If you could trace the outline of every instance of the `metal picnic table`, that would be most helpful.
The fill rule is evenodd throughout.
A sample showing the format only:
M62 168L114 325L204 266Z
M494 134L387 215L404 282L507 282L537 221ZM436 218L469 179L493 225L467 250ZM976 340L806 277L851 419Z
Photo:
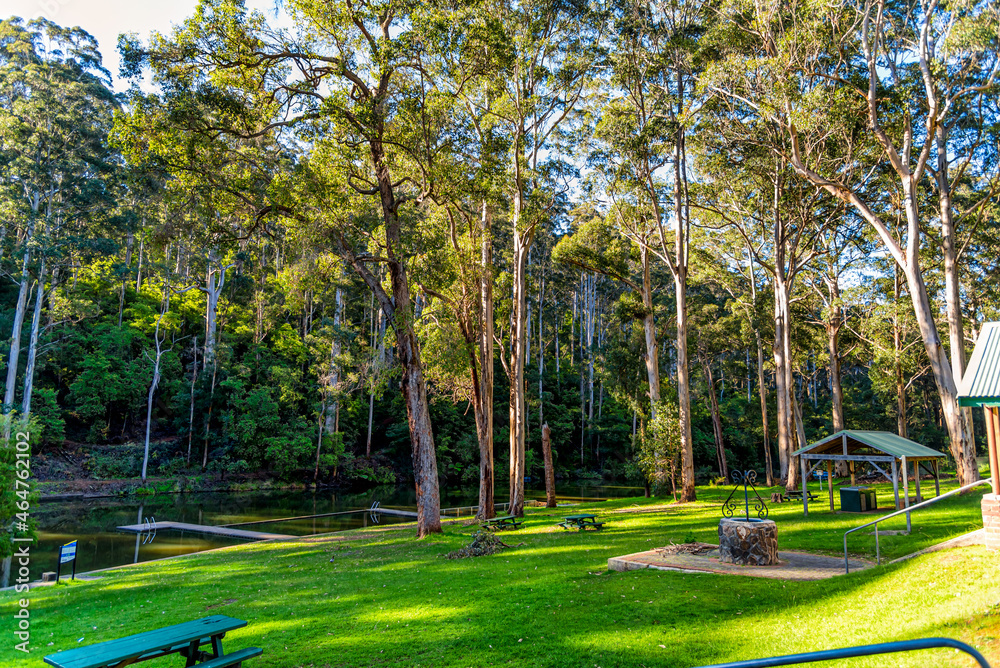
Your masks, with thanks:
M247 626L246 621L222 615L215 615L204 618L49 655L43 658L46 664L60 668L117 668L175 653L179 654L186 659L185 666L198 666L202 668L221 668L225 666L240 666L243 660L259 656L263 650L255 647L242 649L227 655L223 651L221 641L227 632ZM200 650L201 645L210 645L208 651Z
M604 522L597 522L595 516L591 514L578 514L564 517L564 521L558 524L565 529L576 528L582 531L588 528L593 528L599 531L603 526Z
M518 529L524 520L512 515L506 515L485 520L479 524L484 527L491 527L498 530L511 529Z

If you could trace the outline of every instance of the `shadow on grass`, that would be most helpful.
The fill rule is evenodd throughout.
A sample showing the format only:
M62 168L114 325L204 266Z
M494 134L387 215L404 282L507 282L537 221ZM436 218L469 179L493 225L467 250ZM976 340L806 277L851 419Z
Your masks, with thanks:
M212 614L225 614L247 620L250 626L229 635L226 647L258 645L266 650L257 667L390 665L485 666L509 664L539 666L684 666L910 637L960 621L969 614L968 602L952 596L957 582L989 583L988 597L1000 594L991 579L997 564L989 559L961 571L936 555L820 582L781 582L738 576L647 571L606 573L606 558L682 541L689 531L709 543L718 517L718 505L699 503L654 513L614 514L608 504L586 508L610 521L602 532L557 532L549 530L566 510L529 512L524 530L501 534L505 542L527 544L489 557L448 561L440 555L465 545L478 526L450 525L442 535L416 542L407 528L330 543L266 543L134 567L109 574L105 581L35 593L32 600L33 631L53 644L45 652L101 641ZM779 511L784 550L841 540L841 525L856 526L859 518L816 513L797 520L790 511ZM932 531L946 531L945 518Z

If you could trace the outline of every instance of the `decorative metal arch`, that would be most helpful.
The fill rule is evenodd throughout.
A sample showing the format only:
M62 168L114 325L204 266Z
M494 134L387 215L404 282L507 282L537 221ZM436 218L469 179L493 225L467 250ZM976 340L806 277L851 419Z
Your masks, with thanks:
M755 498L752 508L758 519L762 520L768 518L768 509L764 501L757 492L754 484L756 480L756 471L752 470L741 471L735 470L730 473L730 478L735 486L723 505L722 514L728 518L732 518L739 509L738 499L733 498L742 484L744 495L745 521L751 521L750 490Z

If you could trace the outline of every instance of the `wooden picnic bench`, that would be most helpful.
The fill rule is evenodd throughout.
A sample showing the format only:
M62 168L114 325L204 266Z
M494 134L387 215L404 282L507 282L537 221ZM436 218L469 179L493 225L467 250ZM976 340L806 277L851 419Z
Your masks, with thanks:
M803 494L801 490L794 490L790 491L786 491L786 495L788 499L801 502L803 498ZM818 495L810 491L808 494L808 499L811 501L815 501L819 499Z
M59 668L117 668L175 653L185 658L187 667L214 668L239 667L243 661L261 655L263 650L257 647L249 647L227 654L223 652L221 641L227 632L246 626L248 622L222 615L216 615L104 642L60 652L44 657L44 663ZM207 651L200 648L204 645L208 647Z
M578 530L582 531L588 528L593 528L599 531L603 526L605 522L597 522L595 516L591 514L579 514L564 517L564 521L557 524L565 529L577 528Z
M496 517L482 521L480 526L487 528L493 528L497 530L512 529L516 529L520 527L524 520L512 515L505 515L507 516Z

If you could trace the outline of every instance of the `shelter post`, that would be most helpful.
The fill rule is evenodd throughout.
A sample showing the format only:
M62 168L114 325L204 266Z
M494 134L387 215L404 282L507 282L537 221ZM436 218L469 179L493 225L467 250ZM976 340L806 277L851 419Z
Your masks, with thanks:
M986 418L989 459L991 471L991 480L994 494L1000 494L1000 465L998 465L998 438L1000 438L1000 414L997 407L984 407L984 417Z
M909 500L909 494L908 477L906 456L902 456L901 459L901 469L903 488L903 507L908 509L910 505ZM906 513L907 529L907 533L910 533L911 529L911 516L909 512Z
M899 487L897 461L894 457L891 464L891 470L895 503L895 510L900 510Z
M939 462L936 460L933 461L933 466L935 485L935 497L940 496L941 492L940 491L939 468Z
M829 500L830 510L834 512L834 500L832 480L833 470L833 461L828 459L826 462L827 466L827 479L829 495Z
M849 461L850 478L852 487L856 487L855 468L855 461Z
M807 477L807 459L802 455L799 459L800 463L801 477L801 484L803 504L804 516L808 516L808 500Z
M914 461L913 464L915 487L916 502L918 503L922 502L921 488L920 483L920 461Z

